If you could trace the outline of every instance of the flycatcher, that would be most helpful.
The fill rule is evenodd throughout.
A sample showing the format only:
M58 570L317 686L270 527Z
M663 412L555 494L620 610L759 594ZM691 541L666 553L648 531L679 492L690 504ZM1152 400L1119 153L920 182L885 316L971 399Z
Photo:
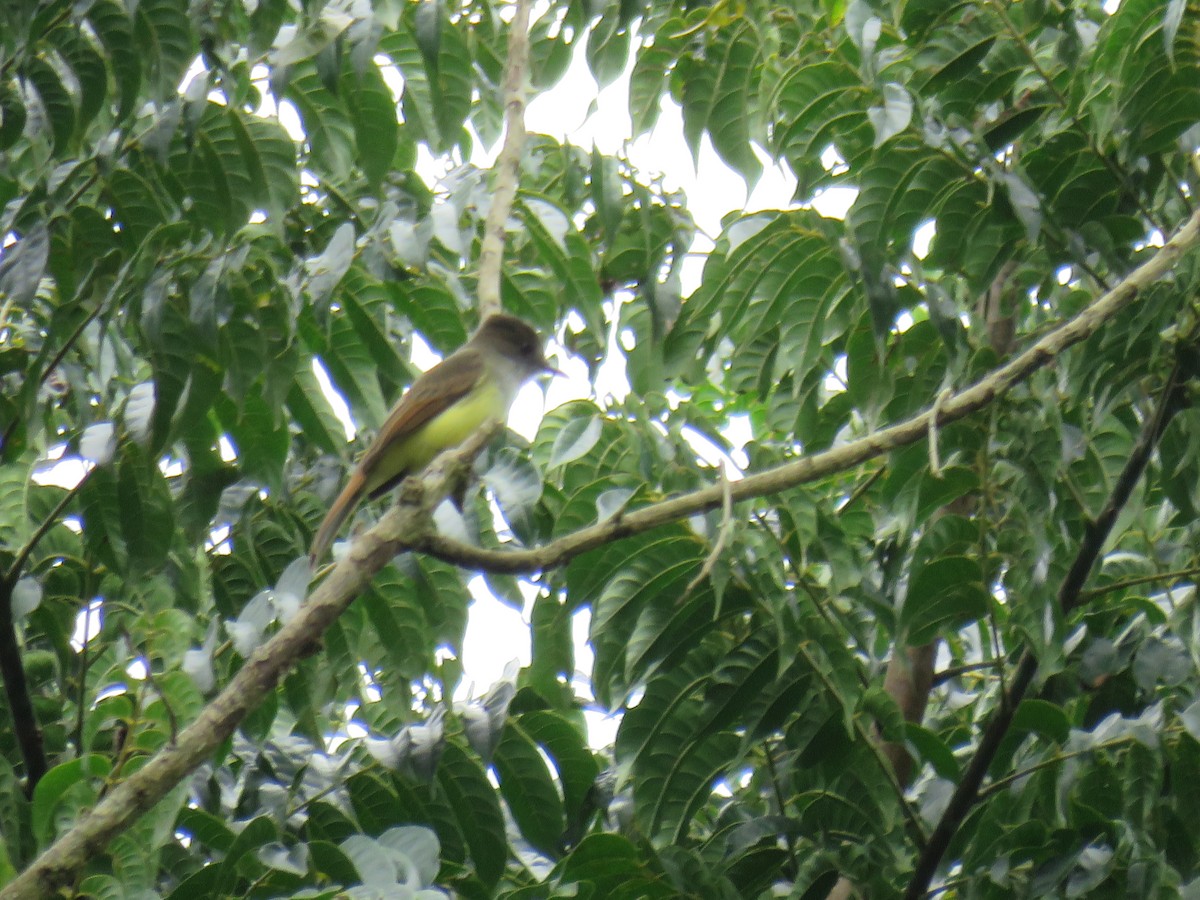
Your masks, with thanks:
M325 553L343 522L363 496L375 498L428 465L440 452L460 444L486 423L504 420L522 384L540 372L559 373L547 364L537 332L521 319L505 314L492 314L465 344L419 377L396 404L372 444L363 455L317 531L310 550L310 560L315 564Z

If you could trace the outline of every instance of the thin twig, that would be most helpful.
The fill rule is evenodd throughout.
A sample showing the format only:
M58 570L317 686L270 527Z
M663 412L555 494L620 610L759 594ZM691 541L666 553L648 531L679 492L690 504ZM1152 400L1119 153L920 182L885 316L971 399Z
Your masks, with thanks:
M1077 750L1058 754L1033 764L1023 769L995 780L980 790L979 800L984 800L1010 785L1043 769L1053 767L1071 759L1091 754L1126 743L1131 743L1134 739L1130 736L1121 736L1110 741Z
M5 695L12 715L13 729L21 750L26 772L25 790L30 795L48 768L41 731L33 704L25 671L12 610L12 594L25 566L38 543L59 520L60 516L87 480L86 474L72 489L68 490L17 553L11 565L0 579L0 669L3 675Z
M162 703L167 714L171 735L171 742L174 743L178 735L178 721L173 708L166 694L159 686L153 673L152 662L150 656L144 656L145 680L158 696ZM135 644L130 633L127 628L122 627L121 632L129 649L131 656L135 654Z
M12 596L17 580L2 580L0 584L0 672L2 676L15 736L20 749L26 777L24 787L27 797L32 797L34 787L48 769L42 734L32 702L27 678L24 668L12 608Z
M1084 602L1089 601L1097 597L1146 584L1169 580L1193 580L1200 576L1200 568L1190 568L1168 572L1148 574L1119 581L1086 590L1081 593L1081 598Z
M61 499L44 519L19 551L3 577L5 581L16 581L30 556L40 541L59 520L60 516L66 508L88 481L93 470L89 470L74 486L66 491Z
M89 656L92 608L90 600L83 610L84 620L78 666L79 667L78 682L75 738L76 752L78 756L84 756L83 739L85 720L85 715L89 705L85 702L86 694L87 675L95 657Z
M887 465L882 465L873 472L862 482L856 486L846 501L836 511L836 515L840 517L862 497L870 488L887 470Z
M722 518L718 535L698 574L691 580L678 600L676 605L682 605L685 599L711 574L716 562L725 550L733 524L733 503L729 480L722 459L718 466L718 474L719 482L723 489Z
M1106 154L1102 153L1093 140L1092 131L1082 123L1066 97L1055 83L1049 73L1041 64L1036 54L1009 15L1004 4L998 0L988 0L988 4L994 9L1012 38L1018 43L1035 72L1054 96L1055 100L1067 116L1072 128L1085 142L1092 153L1134 199L1139 210L1149 223L1161 231L1166 230L1145 206L1139 193L1133 188L1128 173L1118 167Z
M848 718L859 742L867 747L875 760L880 771L895 793L898 805L915 845L919 848L926 847L927 837L923 825L905 795L905 791L891 762L880 745L867 731L858 715L851 714ZM823 683L825 691L844 711L854 712L835 683L811 655L802 641L796 645L797 653L804 658L812 672Z
M770 742L765 740L762 747L770 781L777 806L779 816L787 816L787 807L781 786L777 767ZM799 861L796 856L795 837L789 832L784 835L788 850L789 859L793 873L798 872L799 868Z
M948 681L973 672L997 668L1001 664L994 660L948 667L935 673L933 677L933 686L939 686Z
M946 400L953 393L949 388L945 388L939 394L934 403L929 416L928 439L929 443L930 473L934 478L941 479L943 475L939 451L939 444L938 431L941 409Z

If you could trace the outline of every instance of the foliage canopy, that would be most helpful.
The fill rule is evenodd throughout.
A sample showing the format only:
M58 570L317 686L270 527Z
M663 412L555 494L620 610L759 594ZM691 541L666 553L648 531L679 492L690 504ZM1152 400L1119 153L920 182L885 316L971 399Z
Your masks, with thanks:
M761 496L732 498L652 529L633 529L533 576L531 665L475 705L454 708L473 572L429 553L396 557L207 762L67 877L82 896L279 896L648 897L824 897L843 876L869 897L944 886L943 896L1173 896L1200 889L1195 810L1200 805L1199 416L1188 404L1195 367L1197 259L1184 251L1165 277L1131 288L1126 302L977 413L873 450L868 460ZM460 162L500 138L510 13L491 1L10 0L0 14L0 641L7 701L0 737L0 884L7 883L178 735L305 595L307 578L295 566L354 452L312 371L318 359L368 434L414 374L409 351L416 334L442 354L462 344L474 323L479 246L491 197L488 172ZM553 87L578 51L602 85L627 72L634 134L654 128L665 96L679 104L692 151L706 142L752 184L769 154L797 176L795 201L777 210L730 216L705 250L683 198L625 160L534 134L526 145L502 269L502 305L560 340L594 375L610 353L622 354L633 393L622 402L575 402L550 411L529 447L514 437L486 452L456 529L482 547L538 546L724 480L691 449L696 435L726 449L730 417L749 417L753 472L843 445L939 405L1119 286L1195 213L1200 142L1200 4L1125 0L1110 14L1095 2L973 0L609 3L551 0L535 10L528 78L534 92ZM589 748L582 712L589 698L623 715L614 747ZM810 200L835 186L858 191L845 220L821 217ZM588 610L594 671L577 679L572 619ZM58 457L91 461L73 489L40 478ZM502 571L483 573L495 595L521 606L522 584ZM450 161L433 188L416 171L422 153ZM699 286L683 290L684 260L704 255ZM279 124L280 106L296 111L303 140ZM351 719L372 737L345 739ZM95 633L80 649L81 616Z

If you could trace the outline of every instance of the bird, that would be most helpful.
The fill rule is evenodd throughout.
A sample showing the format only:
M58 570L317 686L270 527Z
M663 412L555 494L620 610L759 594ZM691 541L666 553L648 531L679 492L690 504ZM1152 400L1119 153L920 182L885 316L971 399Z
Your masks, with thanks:
M487 317L469 340L460 348L417 378L391 411L376 437L357 463L317 530L309 552L310 565L321 560L343 523L363 497L376 498L426 466L442 451L458 445L487 423L504 420L521 386L539 373L562 374L547 363L540 338L534 328L521 319L507 313L495 313Z

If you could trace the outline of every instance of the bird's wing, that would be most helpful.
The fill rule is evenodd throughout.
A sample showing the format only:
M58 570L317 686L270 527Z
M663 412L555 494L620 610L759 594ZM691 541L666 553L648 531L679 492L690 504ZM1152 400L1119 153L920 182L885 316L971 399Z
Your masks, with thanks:
M478 380L483 367L481 352L469 346L465 346L423 374L397 402L374 440L359 463L361 470L369 473L378 461L396 441L403 439L414 433L448 407L469 393ZM452 359L455 365L448 366Z

